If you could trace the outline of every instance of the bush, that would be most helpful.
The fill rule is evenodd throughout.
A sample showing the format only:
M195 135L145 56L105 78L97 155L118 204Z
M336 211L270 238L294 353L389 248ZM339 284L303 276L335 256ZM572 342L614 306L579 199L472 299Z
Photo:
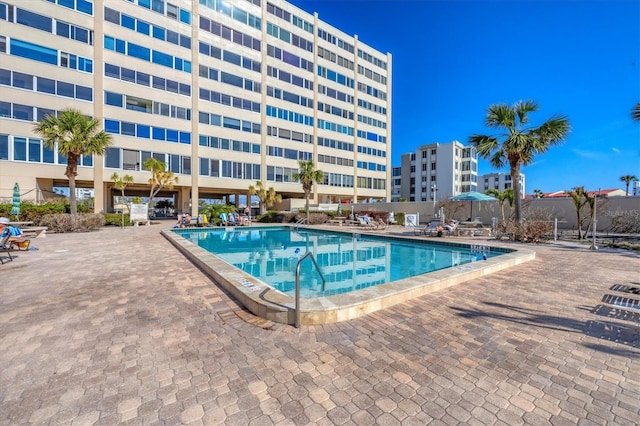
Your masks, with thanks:
M105 223L105 217L103 214L81 213L76 216L68 214L51 214L44 216L40 222L40 225L48 227L48 232L62 233L69 232L87 232L101 228Z
M121 226L122 222L122 215L115 213L104 213L105 226ZM125 213L124 218L124 226L130 226L131 224L129 215Z
M623 233L640 233L640 210L632 210L630 211L606 211L605 214L611 216L611 222L610 229L612 232Z
M553 214L545 209L534 209L528 213L527 217L523 221L519 223L513 220L500 221L496 225L496 239L500 240L506 237L510 240L531 243L538 243L550 237L553 232Z
M20 207L21 213L16 217L10 214L12 206L11 204L0 204L0 216L9 217L17 221L33 221L35 226L47 226L42 223L43 218L48 215L65 213L68 209L68 204L67 206L63 203L54 202L41 204L35 204L28 202L23 202Z
M394 219L396 224L404 225L405 219L405 213L403 212L399 212L394 214Z

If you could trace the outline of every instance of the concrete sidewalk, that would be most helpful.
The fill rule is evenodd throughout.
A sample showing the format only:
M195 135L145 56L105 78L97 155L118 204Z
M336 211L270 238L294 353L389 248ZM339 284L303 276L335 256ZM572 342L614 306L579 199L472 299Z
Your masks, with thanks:
M259 425L282 424L418 425L427 424L637 424L640 414L640 310L616 309L610 302L640 298L623 290L640 286L640 254L626 251L590 251L585 244L526 246L537 250L537 260L348 322L298 329L256 318L242 308L165 240L156 226L122 229L114 228L83 234L52 234L31 241L38 251L14 252L15 260L0 267L0 425L35 424L196 424Z

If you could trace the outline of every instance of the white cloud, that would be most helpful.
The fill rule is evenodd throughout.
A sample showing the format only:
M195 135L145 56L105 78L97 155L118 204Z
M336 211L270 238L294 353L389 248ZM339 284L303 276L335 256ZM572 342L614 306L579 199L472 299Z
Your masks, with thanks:
M618 154L620 153L620 150L614 147L610 148L613 149L611 150Z

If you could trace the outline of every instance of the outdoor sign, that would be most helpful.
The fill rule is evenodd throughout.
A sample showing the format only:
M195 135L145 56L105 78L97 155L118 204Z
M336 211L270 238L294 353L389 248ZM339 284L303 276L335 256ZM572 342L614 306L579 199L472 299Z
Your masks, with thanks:
M149 222L148 215L148 204L130 204L130 222L135 223L136 225L140 222Z

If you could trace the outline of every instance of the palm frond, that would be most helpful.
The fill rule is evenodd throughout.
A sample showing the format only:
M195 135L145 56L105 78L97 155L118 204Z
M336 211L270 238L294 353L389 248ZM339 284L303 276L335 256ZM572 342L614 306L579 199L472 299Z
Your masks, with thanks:
M631 114L632 119L636 121L640 121L640 102L633 107Z

